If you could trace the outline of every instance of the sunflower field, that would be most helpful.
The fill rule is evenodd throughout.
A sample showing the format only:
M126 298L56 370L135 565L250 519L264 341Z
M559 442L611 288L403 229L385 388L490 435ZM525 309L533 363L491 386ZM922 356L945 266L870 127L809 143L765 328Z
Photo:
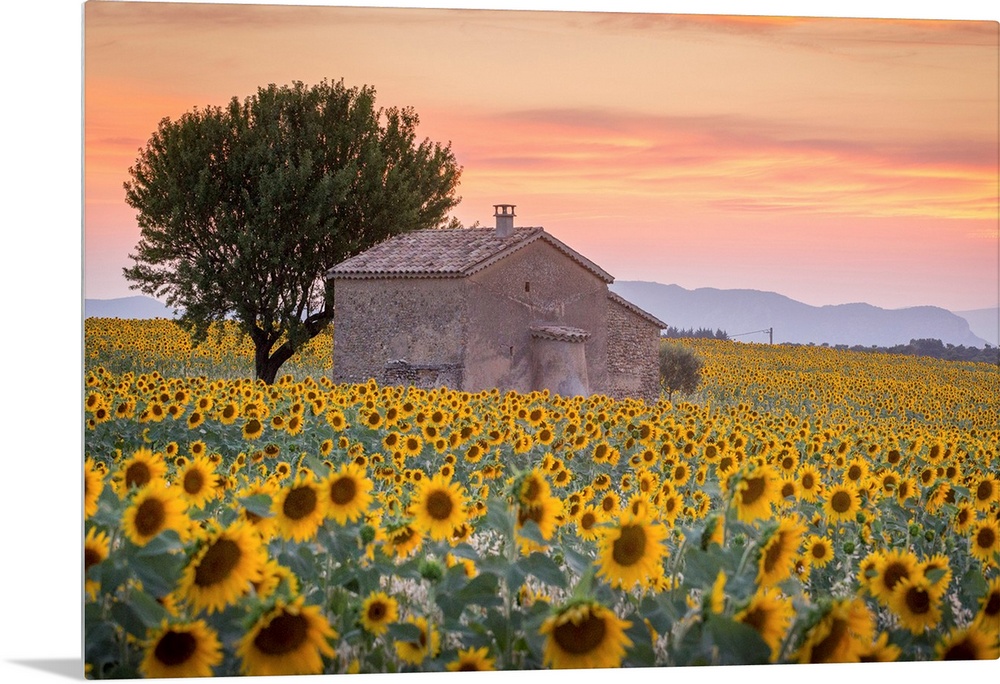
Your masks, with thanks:
M329 380L330 336L314 340L273 386L247 379L250 352L226 325L209 342L195 347L172 322L87 319L85 330L84 579L85 660L88 678L205 676L998 658L1000 643L1000 426L1000 374L995 366L802 347L769 346L710 340L685 341L706 363L698 393L673 402L436 389L334 384Z

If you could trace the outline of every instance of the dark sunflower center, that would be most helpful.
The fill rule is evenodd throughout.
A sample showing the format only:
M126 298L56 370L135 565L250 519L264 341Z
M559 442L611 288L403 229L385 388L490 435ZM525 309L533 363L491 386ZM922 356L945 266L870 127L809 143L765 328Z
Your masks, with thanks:
M783 484L781 492L781 496L784 498L794 496L795 492L794 485L790 482L788 482Z
M147 464L143 462L137 462L130 465L125 472L125 481L126 487L137 486L142 486L148 483L151 478L151 473Z
M90 567L103 561L104 557L102 553L96 549L85 547L84 554L85 573Z
M888 564L883 573L883 583L890 592L901 579L909 576L906 566L901 563L893 563Z
M387 607L382 601L376 601L370 605L367 611L367 618L373 622L378 622L384 619L387 613Z
M643 559L647 543L646 533L641 525L624 525L621 530L619 538L613 542L612 557L617 564L624 566L630 566Z
M766 573L771 573L783 555L783 536L777 533L773 542L769 544L764 553L764 561L763 568Z
M812 556L816 559L823 559L826 555L826 549L825 545L821 544L816 544L811 548Z
M402 545L409 541L413 537L415 533L413 529L409 527L406 527L396 533L393 537L393 543L397 545Z
M801 481L803 488L807 489L811 489L814 484L814 479L811 473L807 473L803 476Z
M973 660L982 658L974 644L973 644L966 638L950 646L944 653L942 657L943 660Z
M812 662L826 662L832 657L840 643L847 634L847 623L844 619L835 618L832 623L829 634L824 638L818 642L812 650Z
M856 465L852 465L848 470L847 475L849 479L853 480L857 480L862 476L862 471L860 467Z
M138 507L135 518L135 526L140 535L147 537L155 536L164 526L166 519L166 510L164 504L161 500L154 498L150 498L141 503Z
M580 524L582 529L586 530L590 530L596 523L596 516L591 512L587 512L582 515L580 519Z
M525 502L533 502L539 495L540 491L540 487L536 479L532 478L527 482L522 494L522 497Z
M979 547L983 549L989 549L996 543L996 534L990 527L984 527L978 531L976 538L976 542Z
M557 626L552 633L553 638L561 650L572 655L581 655L593 652L603 644L607 629L605 622L602 618L590 615L578 625L567 621Z
M194 655L197 647L197 641L194 636L187 632L178 632L170 630L166 632L159 640L154 650L154 657L161 663L167 666L176 666L186 662Z
M831 499L830 503L833 510L838 513L843 513L851 509L852 496L847 491L837 491Z
M353 478L347 477L341 477L334 481L330 487L330 496L333 503L341 506L349 504L355 499L357 492L357 486Z
M207 550L196 568L194 579L195 584L201 587L214 585L227 579L242 557L242 552L238 544L230 539L220 538L213 543Z
M787 456L782 459L781 463L781 467L786 470L789 470L793 468L795 464L794 458Z
M448 492L441 490L435 490L427 497L426 508L427 512L430 517L436 520L447 520L450 516L454 508L454 504Z
M253 642L256 649L267 656L280 656L293 652L306 642L308 635L308 626L307 619L300 615L293 615L282 613L274 618L267 626L260 630Z
M205 479L204 475L200 470L194 469L187 472L184 477L183 484L184 491L189 494L197 494L201 492L205 484Z
M1000 615L1000 592L994 591L989 596L984 606L983 611L986 616L995 617Z
M283 508L284 515L293 520L301 520L314 512L316 508L317 500L316 492L310 487L298 487L291 490L284 501Z
M251 419L245 426L245 430L246 434L256 434L262 430L262 426L259 420L255 419Z
M993 487L990 481L986 480L979 484L976 491L977 500L985 502L990 500L993 495Z
M916 587L911 587L906 590L905 601L906 605L910 612L916 615L923 615L930 611L931 606L931 602L929 594L925 589Z
M479 668L475 662L467 661L463 661L459 667L457 671L479 671Z
M742 493L742 501L743 505L748 506L753 505L764 494L765 488L765 477L754 477L745 479L746 486Z
M757 631L762 634L767 624L767 612L756 606L755 608L748 610L746 614L740 620Z

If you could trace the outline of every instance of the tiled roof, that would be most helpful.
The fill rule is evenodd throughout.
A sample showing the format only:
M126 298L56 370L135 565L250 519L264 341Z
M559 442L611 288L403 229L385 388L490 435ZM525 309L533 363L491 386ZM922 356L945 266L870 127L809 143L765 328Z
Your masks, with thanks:
M660 329L666 329L668 325L651 314L613 292L609 291L608 298L612 301L620 305L638 315L659 328Z
M531 326L530 331L532 337L561 341L574 342L582 342L586 340L590 337L590 333L581 329L567 326L557 325L543 325L541 326Z
M613 282L613 277L595 264L547 233L540 227L518 227L509 237L498 237L494 228L432 229L411 232L396 236L344 261L327 271L326 278L465 277L482 269L537 240L543 240L607 283Z

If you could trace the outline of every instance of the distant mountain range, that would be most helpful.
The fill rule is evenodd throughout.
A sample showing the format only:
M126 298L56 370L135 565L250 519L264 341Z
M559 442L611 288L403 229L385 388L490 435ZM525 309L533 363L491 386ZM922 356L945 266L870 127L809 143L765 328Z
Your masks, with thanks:
M912 339L938 339L947 344L983 348L988 341L972 331L968 320L942 308L925 306L889 310L862 303L821 306L811 306L776 293L745 289L722 290L713 288L685 289L680 286L638 281L619 281L610 286L612 290L672 326L681 329L720 329L737 339L749 341L768 341L767 333L741 334L773 328L773 342L780 343L880 346L888 347L907 343ZM989 314L997 315L996 309L988 309L976 323L989 328Z
M862 303L814 307L773 292L742 289L723 290L711 288L688 290L676 285L637 281L618 281L611 285L612 290L672 326L681 329L720 329L731 335L773 328L774 343L828 344L892 346L907 343L912 339L938 339L947 344L984 348L987 343L998 347L998 309L981 309L957 314L938 307L926 306L889 310ZM155 299L143 296L134 296L116 299L86 299L84 309L84 317L98 317L142 319L176 317L171 309ZM767 333L756 333L735 338L747 341L767 341Z
M143 319L162 318L175 318L173 310L154 298L143 296L131 296L126 298L108 299L86 299L84 303L84 318L96 317L101 318Z

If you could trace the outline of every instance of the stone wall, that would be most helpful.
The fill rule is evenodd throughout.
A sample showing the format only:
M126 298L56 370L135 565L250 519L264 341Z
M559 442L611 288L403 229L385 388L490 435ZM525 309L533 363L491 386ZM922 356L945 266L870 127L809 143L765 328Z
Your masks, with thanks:
M397 384L402 377L400 361L409 366L409 372L428 385L461 383L461 372L456 372L464 363L465 320L463 314L465 303L461 282L454 279L403 278L399 279L337 279L335 286L334 357L332 379L336 382L363 382L372 376L381 383Z
M466 279L468 288L468 348L466 354L464 390L473 391L497 387L525 392L533 389L533 366L530 328L537 325L554 324L580 328L591 334L583 345L591 391L599 391L605 381L605 360L607 352L607 287L605 282L546 242L539 240L528 245Z
M649 402L657 401L660 392L658 362L660 331L654 324L620 304L609 299L608 316L608 382L604 393L616 398L633 397L642 398Z

